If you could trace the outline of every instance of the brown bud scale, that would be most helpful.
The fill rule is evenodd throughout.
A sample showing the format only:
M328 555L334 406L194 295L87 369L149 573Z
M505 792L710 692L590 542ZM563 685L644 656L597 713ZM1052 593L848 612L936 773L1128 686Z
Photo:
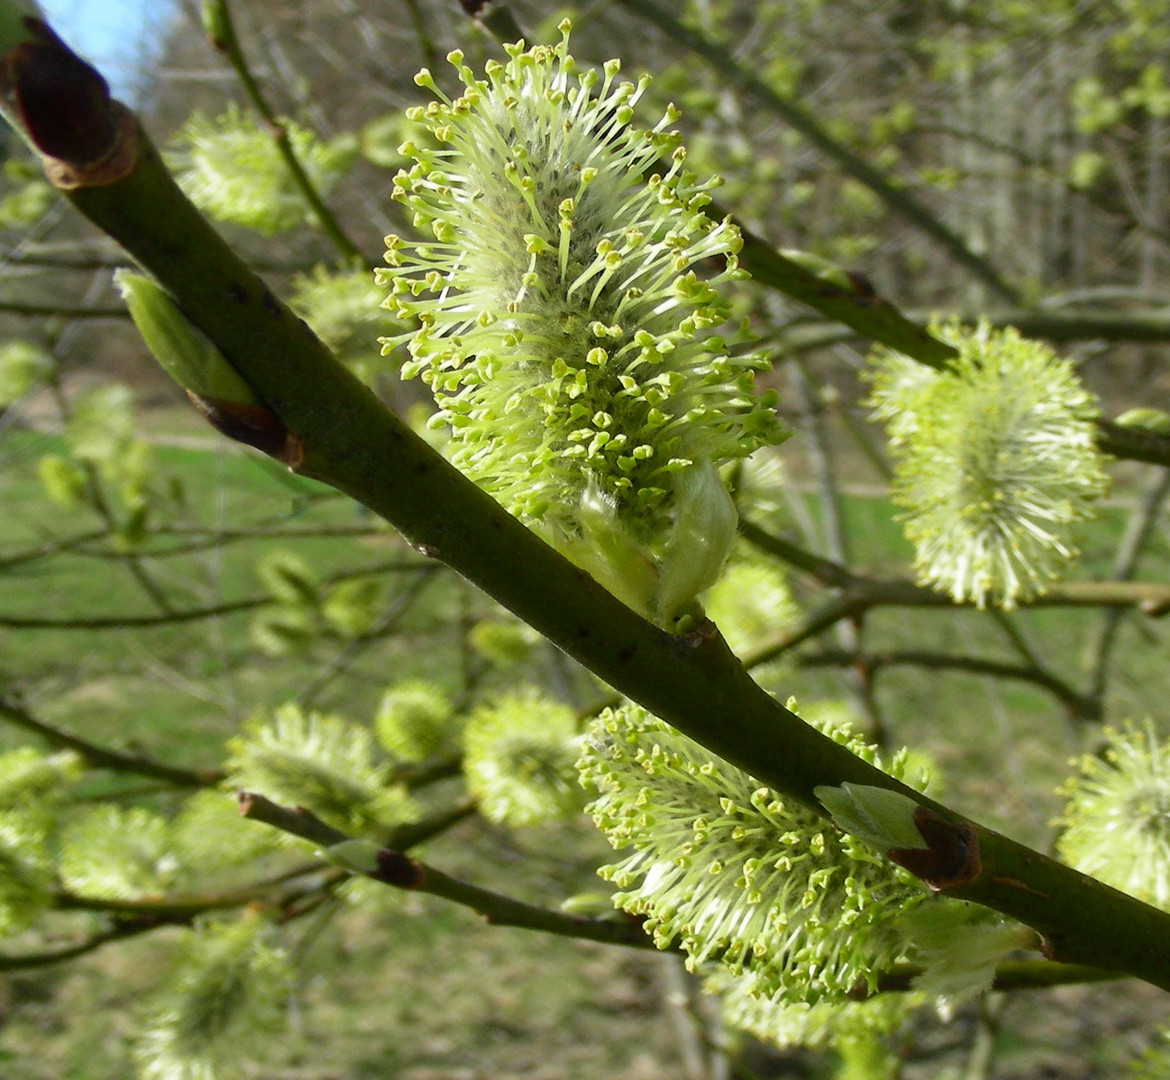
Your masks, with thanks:
M928 847L924 848L891 849L887 854L890 859L924 881L932 890L939 891L969 883L977 878L981 870L981 861L977 833L973 827L965 823L948 821L927 807L919 806L914 813L914 824Z
M195 407L216 429L229 438L253 447L297 470L304 461L304 450L302 441L287 428L277 415L263 405L237 403L203 397L187 391L187 396Z

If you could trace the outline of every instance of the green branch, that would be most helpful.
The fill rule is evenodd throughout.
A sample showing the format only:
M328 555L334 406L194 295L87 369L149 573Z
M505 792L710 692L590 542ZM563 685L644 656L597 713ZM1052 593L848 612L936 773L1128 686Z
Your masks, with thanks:
M954 347L936 338L886 300L872 292L862 278L844 273L817 273L776 249L741 224L744 243L739 260L757 282L775 289L807 305L865 337L937 370L943 370L958 354ZM1096 313L1065 314L1014 308L988 316L994 325L1013 325L1023 332L1057 341L1089 339L1164 341L1170 338L1170 318L1153 312L1141 317ZM1170 436L1120 425L1105 419L1097 419L1098 443L1102 451L1115 457L1170 467ZM829 326L800 327L785 346L800 350L833 344L847 336ZM712 203L711 214L723 214L722 208Z
M397 826L387 839L387 845L399 851L406 851L440 835L455 825L475 815L477 811L477 804L474 798L466 797L420 821Z
M742 661L746 668L751 669L774 660L832 628L845 619L857 617L860 613L851 599L843 595L835 595L826 600L819 606L806 614L794 625L778 631L769 638L758 642L743 656Z
M16 956L0 956L0 971L38 968L81 957L111 942L167 926L186 925L211 912L238 909L257 904L273 906L284 912L285 917L299 917L312 908L302 905L306 897L326 897L347 875L334 870L323 875L321 862L315 861L299 864L263 880L218 893L138 898L108 898L87 896L59 888L53 897L54 910L100 912L112 915L116 920L112 928L66 948ZM465 800L426 819L395 829L390 838L402 851L431 839L474 812L474 804ZM289 832L319 842L334 835L329 828L303 812L294 812L289 819L297 823L297 828ZM295 884L306 878L310 884Z
M741 519L740 533L751 544L761 550L810 575L822 584L831 588L846 588L857 580L856 575L840 564L811 552L782 537L768 532L747 519Z
M218 893L156 896L138 898L85 896L63 888L57 890L53 897L54 908L61 911L76 910L102 912L165 924L189 922L208 912L240 908L261 902L283 907L305 895L306 887L294 883L306 878L314 879L308 890L316 893L320 888L321 864L316 861L300 863L263 879Z
M1151 617L1160 617L1170 611L1170 584L1146 582L1102 582L1053 583L1042 595L1020 604L1020 608L1071 607L1136 607ZM972 602L958 604L948 595L904 579L877 579L859 578L851 594L851 599L858 612L879 606L949 608L976 606Z
M1163 343L1170 341L1170 315L1164 309L1141 312L1118 312L1098 309L1062 310L1047 310L1043 308L992 309L967 321L974 323L983 317L996 326L1013 326L1026 336L1037 337L1056 343L1091 340L1118 342L1140 342Z
M1048 989L1058 986L1115 981L1125 976L1118 973L1080 965L1062 964L1041 960L1004 961L997 966L991 989L1002 991ZM877 993L900 992L912 989L913 980L923 970L916 964L899 964L879 978ZM864 989L859 987L859 994L864 995Z
M48 558L67 552L73 552L89 543L108 536L108 529L95 529L70 537L57 540L47 541L36 547L19 551L0 557L0 573L18 566Z
M148 615L135 615L125 614L88 617L0 615L0 628L26 630L70 630L85 631L139 628L187 623L255 609L277 603L275 597L264 595L193 609Z
M760 781L822 813L814 788L848 783L892 788L917 803L931 838L916 867L920 876L947 894L987 905L1037 929L1054 959L1125 972L1170 990L1170 916L972 822L893 780L809 727L755 684L712 625L705 623L685 637L671 635L644 620L539 539L448 463L377 400L231 250L182 194L141 130L120 106L112 105L116 135L99 168L70 160L67 144L47 166L48 173L79 211L121 243L170 292L190 320L208 336L257 397L266 416L262 437L272 456L347 493L393 523L418 550L453 567L612 686ZM44 84L45 71L25 72L17 68L15 75L26 93ZM256 431L228 410L216 419L242 436Z
M261 539L284 544L315 537L370 538L387 535L384 528L346 527L331 527L291 529L218 530L214 527L173 528L165 525L151 527L149 534L139 544L139 550L156 561L203 552ZM94 539L107 537L108 533L102 532L83 541L73 550L80 557L103 561L118 561L123 553L107 548L85 547ZM383 564L382 571L386 573L409 573L418 570L421 564L417 559L405 558L395 565ZM152 539L183 535L204 537L164 547L147 546ZM0 569L8 564L0 559ZM32 558L45 557L35 553Z
M441 897L481 914L490 925L522 928L578 939L643 949L655 947L638 922L581 917L529 904L454 878L425 863L401 854L406 845L395 842L407 839L408 825L396 835L387 849L360 843L354 862L369 862L365 869L354 864L350 869L385 885ZM1117 973L1091 967L1040 960L1006 961L997 966L993 987L1000 990L1046 989L1055 986L1109 981L1124 977ZM302 809L290 810L254 793L240 793L241 812L249 819L259 821L327 848L356 843ZM903 962L880 976L875 993L907 991L923 969L918 965ZM409 839L412 844L430 837L431 831ZM857 987L858 998L865 997L864 982Z
M866 338L897 351L936 370L943 370L958 354L954 347L936 338L886 300L872 292L862 279L846 274L819 274L777 250L741 224L744 241L739 260L755 280L807 305ZM1018 329L1057 341L1101 337L1104 330L1111 327L1119 340L1165 341L1170 335L1170 319L1153 315L1128 323L1122 318L1102 314L1075 316L1016 309L991 318L996 325L1015 325ZM1115 457L1170 467L1170 436L1122 426L1105 419L1097 419L1098 443L1102 451ZM827 326L801 328L790 345L799 350L830 345L846 336ZM713 203L709 209L714 216L723 213L722 208ZM1131 339L1124 336L1126 325L1135 333Z
M321 821L302 808L291 811L255 793L240 793L242 815L319 844L326 849L360 843L361 851L358 860L342 859L347 869L390 886L440 897L476 911L490 924L535 930L561 936L652 950L655 945L638 924L623 920L597 919L573 915L520 901L452 877L432 866L394 850L354 841Z
M1084 308L1068 311L1039 308L1003 308L975 313L952 312L961 322L972 326L983 320L997 327L1013 326L1024 334L1058 344L1081 341L1165 343L1170 340L1170 317L1164 308L1121 312L1108 309ZM879 334L906 334L907 330L898 321L900 317L888 302L875 296L868 301L880 317L868 317L864 310L850 313L847 309L858 307L865 296L838 284L839 295L797 297L828 316L830 302L835 301L841 312L831 315L833 322L797 320L768 338L787 351L800 353L836 345L858 336L882 340ZM774 273L776 287L788 292L780 281L802 287L799 275ZM911 311L905 317L915 327L918 319L928 319L930 314ZM743 261L746 266L756 256L750 255ZM909 356L908 348L898 348Z
M22 266L83 272L129 268L133 266L124 253L104 253L100 251L86 251L78 240L58 243L23 240L20 250L5 252L4 265L18 267ZM316 262L300 258L276 259L259 256L251 262L255 269L286 275L305 272L312 269Z
M1170 467L1170 437L1140 428L1123 426L1107 419L1097 419L1098 445L1102 451L1115 457Z

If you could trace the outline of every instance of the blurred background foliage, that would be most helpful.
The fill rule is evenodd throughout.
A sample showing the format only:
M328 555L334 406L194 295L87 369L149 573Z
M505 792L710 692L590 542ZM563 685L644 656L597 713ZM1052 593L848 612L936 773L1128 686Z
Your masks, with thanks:
M727 1027L673 958L492 928L443 901L353 883L234 815L229 796L208 796L224 776L265 782L355 832L439 822L423 852L445 871L548 906L603 888L593 873L608 851L565 790L565 745L607 690L489 601L333 492L214 437L144 354L110 279L122 257L57 200L20 143L0 131L0 665L0 740L11 756L35 736L39 780L13 783L54 808L41 865L21 865L30 909L5 901L0 1012L0 1070L14 1078L127 1076L133 1060L182 1061L182 1034L166 1019L205 954L272 968L277 1000L249 1021L258 1032L280 1011L289 1034L266 1039L245 1074L277 1078L659 1077L1089 1077L1118 1075L1124 1061L1155 1044L1162 1000L1146 985L993 997L944 1023L916 1013L883 1048L784 1049ZM573 52L582 64L620 56L625 74L654 73L643 119L677 103L692 166L724 176L719 202L775 247L802 250L856 275L857 288L917 315L989 316L1060 344L1108 415L1165 404L1170 387L1167 267L1170 254L1170 5L1163 0L903 0L687 0L662 18L637 0L556 6L518 1L509 10L530 41L554 41L559 19L574 16ZM234 244L364 380L420 426L429 406L375 342L399 330L370 281L386 233L411 231L389 193L421 65L448 79L442 56L457 46L477 70L500 47L454 0L254 0L234 13L250 69L353 250L344 252L302 201L231 68L201 33L198 5L182 0L136 106L191 192ZM1036 609L1008 617L962 610L874 610L786 648L829 591L747 541L707 606L740 655L759 654L758 677L783 698L842 713L880 742L926 750L956 806L1028 843L1050 847L1068 758L1100 746L1102 723L1147 719L1167 731L1166 629L1134 610ZM738 485L744 520L840 563L880 574L905 573L911 555L887 499L888 459L862 405L865 342L794 301L744 285L735 301L774 363L767 375L798 438L745 467ZM1082 530L1077 579L1164 579L1170 566L1164 469L1122 462L1102 515ZM223 928L193 947L191 922L221 908L264 910L281 946ZM307 795L292 750L329 765ZM499 777L519 768L537 785L516 795ZM38 904L54 907L52 923L29 924ZM6 755L0 781L31 762ZM506 721L530 709L544 723Z

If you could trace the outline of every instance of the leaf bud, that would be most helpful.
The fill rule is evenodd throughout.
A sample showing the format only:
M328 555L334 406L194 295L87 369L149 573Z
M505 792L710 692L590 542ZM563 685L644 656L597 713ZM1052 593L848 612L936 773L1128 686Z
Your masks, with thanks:
M169 375L185 390L200 397L238 404L259 405L259 399L211 341L184 314L169 293L149 278L126 270L119 270L114 277L134 322L151 353Z

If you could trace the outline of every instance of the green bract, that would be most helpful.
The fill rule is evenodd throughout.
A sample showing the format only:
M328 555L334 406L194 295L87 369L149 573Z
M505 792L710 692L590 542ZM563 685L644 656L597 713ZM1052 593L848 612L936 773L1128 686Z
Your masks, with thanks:
M752 397L754 357L728 356L726 343L712 333L730 310L716 286L743 276L735 261L742 239L730 221L714 222L703 213L711 185L684 171L673 108L649 131L630 126L634 108L647 83L617 82L618 62L580 73L568 51L568 22L556 47L509 46L509 63L490 62L479 80L455 52L449 57L464 85L463 97L451 101L424 70L416 79L441 99L408 115L427 124L437 146L403 145L415 166L397 176L395 195L434 238L412 243L391 235L381 280L392 288L386 305L400 318L418 321L403 374L424 376L440 405L435 422L451 427L453 462L628 603L668 626L719 571L734 529L731 503L714 469L783 437L768 398ZM666 553L677 526L676 549L699 532L713 537L711 552ZM697 567L690 575L673 569L680 560Z
M890 350L877 351L872 400L878 418L886 421L896 465L893 498L903 510L906 534L916 547L916 563L921 579L962 602L1009 607L1037 596L1077 553L1070 536L1071 525L1093 515L1093 503L1106 491L1107 479L1095 441L1093 397L1083 389L1071 363L1058 359L1046 345L1024 339L1014 329L994 330L984 322L973 332L953 323L933 330L958 348L959 354L945 373L934 372Z
M917 826L914 817L918 804L907 796L889 789L866 785L844 783L838 786L823 785L814 788L814 793L838 826L880 853L885 854L894 848L926 850L928 846Z
M948 1017L959 1004L988 990L992 986L997 964L1013 951L1040 947L1040 937L1027 926L981 906L941 897L908 912L900 921L899 928L906 941L908 958L924 968L912 981L913 988L930 996Z
M122 269L115 272L115 280L133 320L153 356L174 380L186 390L199 396L217 401L244 404L257 404L259 400L218 349L185 315L167 292L149 278Z
M772 791L634 705L603 713L590 728L579 764L582 782L600 794L588 809L615 847L634 849L625 860L600 872L618 886L615 904L642 917L660 947L679 944L694 967L718 960L735 975L753 973L753 993L767 997L780 994L789 1002L845 999L860 981L874 988L878 975L901 956L903 947L896 930L897 917L928 897L920 883L814 813ZM825 732L870 762L879 763L874 749L841 728ZM888 766L893 776L902 778L904 754L896 754Z

